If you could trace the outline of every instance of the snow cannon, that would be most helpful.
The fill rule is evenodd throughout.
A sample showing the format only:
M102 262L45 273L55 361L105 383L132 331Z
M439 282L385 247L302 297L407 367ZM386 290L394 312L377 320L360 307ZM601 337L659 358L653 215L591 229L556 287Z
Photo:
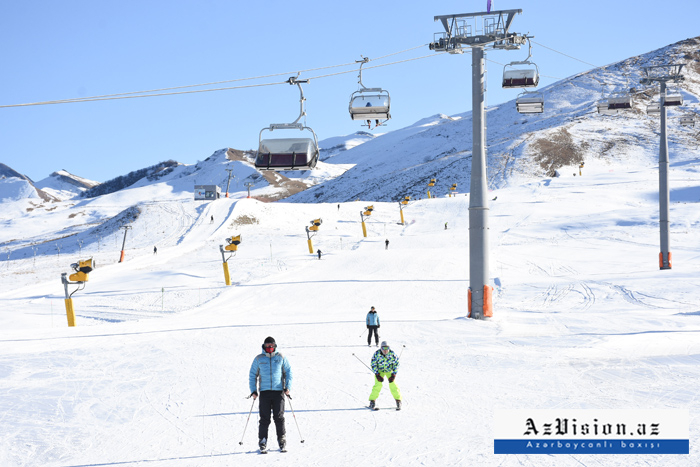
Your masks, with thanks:
M70 275L68 279L74 283L82 283L87 282L89 277L89 273L95 268L95 264L92 258L90 259L71 264L71 266L76 272Z
M373 213L372 212L374 209L373 205L371 205L364 208L365 210L363 213L364 216L369 216Z
M403 200L401 201L400 202L401 205L408 205L411 198L409 197L411 196L405 196Z
M237 251L238 246L241 242L241 235L237 235L239 236L233 236L229 238L226 238L228 245L224 247L226 251L230 251L234 252Z
M434 178L432 178L428 184L429 187L434 187L436 183L436 179Z
M311 221L312 226L308 228L310 229L308 230L314 231L318 231L319 229L319 227L322 223L322 219L318 218L320 219L315 219Z

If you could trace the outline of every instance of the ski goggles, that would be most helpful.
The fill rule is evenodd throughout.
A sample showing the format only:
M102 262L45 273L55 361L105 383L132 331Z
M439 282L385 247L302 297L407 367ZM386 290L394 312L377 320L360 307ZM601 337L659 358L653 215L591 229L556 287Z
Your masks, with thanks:
M271 353L277 347L273 344L265 344L263 347L266 351Z
M386 346L381 347L381 350L386 353L387 352L390 350L390 347Z

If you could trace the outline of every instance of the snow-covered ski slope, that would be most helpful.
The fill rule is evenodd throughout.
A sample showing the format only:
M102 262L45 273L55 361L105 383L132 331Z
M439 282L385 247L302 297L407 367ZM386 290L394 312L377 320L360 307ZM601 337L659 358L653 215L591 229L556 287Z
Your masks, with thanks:
M671 154L671 235L673 270L658 270L657 171L653 164L588 161L580 177L576 165L552 179L513 181L510 186L493 192L490 207L491 278L496 289L494 318L482 322L465 318L468 281L468 196L415 201L404 210L406 225L401 226L397 203L377 203L367 223L368 237L363 239L359 213L371 201L334 204L263 203L241 198L203 203L182 199L144 204L128 235L125 263L117 263L123 230L82 246L82 257L94 256L97 264L85 289L73 295L78 326L67 328L60 274L81 257L78 248L23 257L16 253L0 263L0 466L333 466L384 465L409 466L697 466L700 460L695 444L700 432L700 234L700 153ZM690 416L691 455L497 455L493 454L493 410L511 408L688 409ZM257 455L257 404L244 435L249 410L248 369L266 336L273 336L294 367L293 412L287 408L288 453L278 453L273 435L268 456ZM373 378L357 357L368 364L375 347L367 348L364 319L371 305L376 307L382 321L380 333L402 357L397 381L404 398L403 411L365 409ZM229 261L233 286L225 287L219 245L231 234L243 235L238 254ZM324 221L312 244L324 253L321 260L308 252L304 226L319 216ZM27 238L44 230L39 214L24 227ZM379 408L395 406L386 385L378 401ZM95 210L120 211L114 202L89 205ZM48 223L70 211L45 212ZM125 192L121 194L124 207L138 203Z

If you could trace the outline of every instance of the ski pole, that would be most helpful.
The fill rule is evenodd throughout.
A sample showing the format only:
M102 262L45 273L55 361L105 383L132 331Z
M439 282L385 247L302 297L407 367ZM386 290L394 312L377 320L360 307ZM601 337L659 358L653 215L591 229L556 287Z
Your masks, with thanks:
M365 331L366 333L368 329L367 329L364 331L363 332L359 337L362 337L365 333Z
M239 445L241 445L243 444L243 440L245 433L252 411L255 401L255 399L253 399L253 403L251 404L251 408L249 412L249 413L244 430L243 435L240 442L239 441Z
M300 435L301 441L301 443L304 443L305 441L302 435L296 418L291 402L291 397L288 393L287 396L289 400L290 409L291 409L295 422L296 425Z
M402 349L398 357L399 361L400 359L402 354L404 349L405 349L406 346L404 345L402 345Z
M374 373L370 367L368 366L353 353L352 355L359 360L357 361L359 361L372 372L373 375Z

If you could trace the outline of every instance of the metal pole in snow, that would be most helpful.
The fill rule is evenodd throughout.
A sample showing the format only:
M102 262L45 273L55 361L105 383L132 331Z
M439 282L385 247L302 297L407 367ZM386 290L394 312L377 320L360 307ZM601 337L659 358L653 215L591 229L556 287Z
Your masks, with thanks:
M659 210L660 232L660 246L661 254L660 269L671 269L670 250L670 243L669 220L670 216L669 211L670 197L668 179L669 160L668 155L667 126L667 110L665 105L666 83L663 79L660 83L660 97L661 101L660 110L660 137L659 160Z
M471 317L477 319L483 319L484 299L484 287L488 284L489 272L488 251L488 212L486 168L485 133L484 129L485 111L485 99L484 92L485 78L484 51L483 47L471 47L472 53L472 125L473 135L470 189L469 222L470 287L472 292Z

